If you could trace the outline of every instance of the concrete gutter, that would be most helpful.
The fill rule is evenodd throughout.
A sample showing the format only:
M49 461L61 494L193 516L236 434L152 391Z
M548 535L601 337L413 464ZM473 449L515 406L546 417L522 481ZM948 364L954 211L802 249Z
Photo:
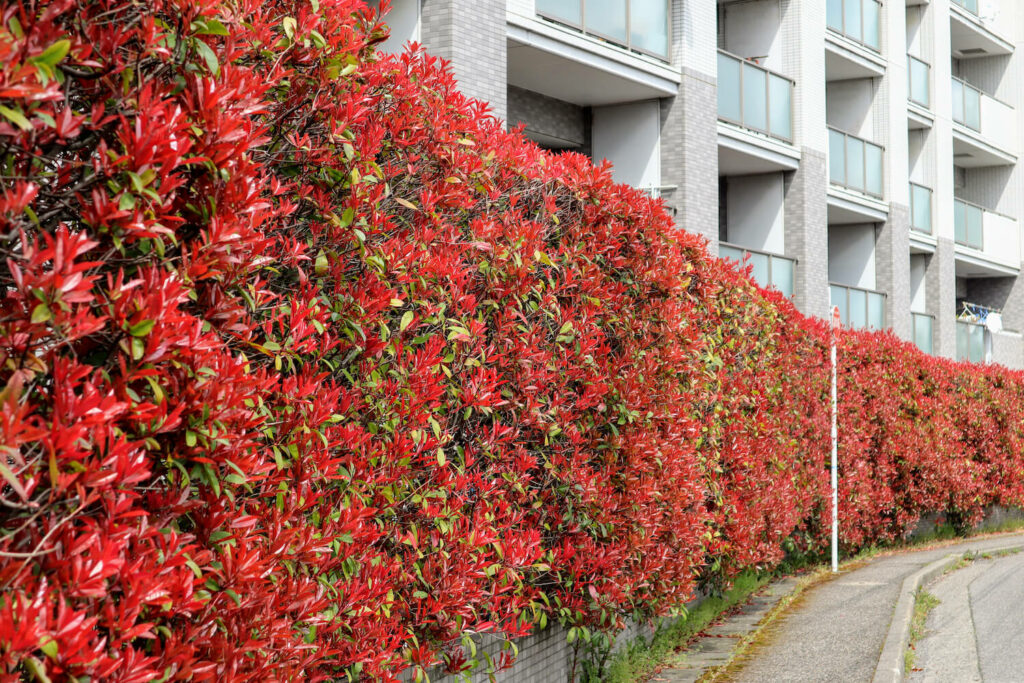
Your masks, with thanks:
M904 655L909 644L911 623L913 618L916 593L920 587L930 582L954 566L962 557L964 553L952 553L929 564L906 578L902 585L900 594L875 672L872 683L902 683L906 674L904 667ZM989 553L1017 550L1024 550L1024 540L993 548L988 548L980 552Z

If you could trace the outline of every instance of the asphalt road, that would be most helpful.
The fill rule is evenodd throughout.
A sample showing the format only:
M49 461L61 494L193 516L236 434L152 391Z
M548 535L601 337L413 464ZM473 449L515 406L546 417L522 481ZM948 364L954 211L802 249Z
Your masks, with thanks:
M800 603L772 626L766 642L754 652L732 680L753 683L792 681L832 683L839 681L846 683L869 682L873 678L904 578L931 562L952 553L998 547L1020 537L1003 536L929 550L876 558L866 565L808 590ZM1016 607L1024 619L1021 598L1002 596L993 599L1010 601L1009 611ZM1022 629L1018 626L1001 635L1005 639L1021 638ZM1016 678L1006 679L1024 682L1024 666L1018 666ZM1018 639L1014 646L1019 653L1024 649ZM972 679L949 678L961 683Z
M1024 681L1024 553L989 559L977 559L965 568L948 574L925 588L941 601L928 616L926 636L918 643L915 668L908 680L918 683L965 683L975 681L990 683L1013 683Z

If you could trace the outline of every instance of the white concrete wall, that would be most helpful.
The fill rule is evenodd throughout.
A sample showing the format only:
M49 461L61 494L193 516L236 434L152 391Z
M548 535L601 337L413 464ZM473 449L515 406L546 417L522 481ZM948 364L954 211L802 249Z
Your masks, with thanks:
M592 133L593 158L598 162L605 159L613 163L613 177L617 181L641 188L655 188L661 186L660 162L660 110L658 100L639 102L593 108Z
M720 28L724 35L724 49L733 54L749 59L757 58L758 63L772 70L781 71L784 67L780 43L781 10L778 0L762 0L755 2L742 2L723 6L720 16L723 24Z
M829 226L828 254L829 258L829 280L839 284L869 289L876 289L875 262L875 226L871 224L855 224Z
M420 42L420 0L391 0L391 10L384 18L385 23L391 28L391 34L388 40L379 45L378 49L383 52L396 54L401 53L407 43L411 41ZM371 0L369 5L374 6L379 4L375 1Z
M875 141L872 108L875 91L874 82L869 79L856 79L830 82L826 84L826 119L828 125L843 131L870 141Z
M927 313L926 304L927 299L926 282L926 277L927 255L921 254L913 254L910 256L911 308L911 312L923 313Z
M727 240L739 246L779 254L785 254L784 228L784 195L783 174L778 173L750 176L735 176L727 179L726 213L727 219Z

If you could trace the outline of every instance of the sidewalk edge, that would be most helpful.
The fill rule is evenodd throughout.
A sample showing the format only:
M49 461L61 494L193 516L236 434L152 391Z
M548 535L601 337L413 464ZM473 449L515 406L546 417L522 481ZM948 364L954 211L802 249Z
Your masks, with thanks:
M904 680L904 653L908 647L917 589L943 573L956 564L961 557L962 553L952 553L929 564L906 578L903 582L899 598L893 612L893 617L878 662L872 683L899 683ZM1024 549L1024 540L994 548L986 548L984 552L995 552Z

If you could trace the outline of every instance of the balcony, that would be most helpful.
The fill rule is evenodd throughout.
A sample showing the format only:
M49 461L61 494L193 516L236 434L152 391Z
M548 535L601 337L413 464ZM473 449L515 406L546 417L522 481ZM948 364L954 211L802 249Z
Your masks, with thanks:
M933 354L933 344L934 316L922 313L912 313L912 341L923 352L929 354Z
M1021 263L1019 229L1016 220L960 199L954 199L954 233L956 246L957 274L963 276L997 276L1014 275L1019 272Z
M793 118L792 97L795 84L793 80L775 73L755 63L718 50L718 111L719 119L788 143L793 141Z
M930 108L930 64L908 54L908 101L925 109Z
M996 30L995 21L980 15L985 3L978 0L951 0L950 23L951 53L955 58L966 59L1011 54L1014 49L1013 44L1001 34L1001 30L1005 30L1005 25ZM1017 0L1002 0L1003 3L1011 3L1016 10Z
M865 328L880 329L884 328L885 312L885 294L876 291L830 283L830 305L838 307L842 324L854 328Z
M725 243L721 243L719 247L719 254L721 258L733 261L743 266L749 264L752 268L752 277L761 286L767 288L775 288L787 297L792 297L794 289L794 280L795 260L779 255L741 247Z
M967 361L975 363L981 363L986 362L986 351L985 346L986 329L983 324L969 321L958 320L956 326L956 336L957 342L956 357L957 361Z
M828 28L834 32L863 45L876 52L880 52L880 25L881 3L876 0L828 0L826 20Z
M883 164L884 148L880 146L844 132L829 128L829 180L833 184L878 198L882 198L883 182Z
M952 77L952 112L954 140L954 164L966 168L1008 165L1015 164L1018 146L1017 125L1015 109L983 93L963 80Z
M925 234L932 234L932 189L914 183L910 183L910 219L912 229Z
M578 29L584 33L636 52L667 60L669 55L669 3L664 0L536 0L537 15L549 20Z

